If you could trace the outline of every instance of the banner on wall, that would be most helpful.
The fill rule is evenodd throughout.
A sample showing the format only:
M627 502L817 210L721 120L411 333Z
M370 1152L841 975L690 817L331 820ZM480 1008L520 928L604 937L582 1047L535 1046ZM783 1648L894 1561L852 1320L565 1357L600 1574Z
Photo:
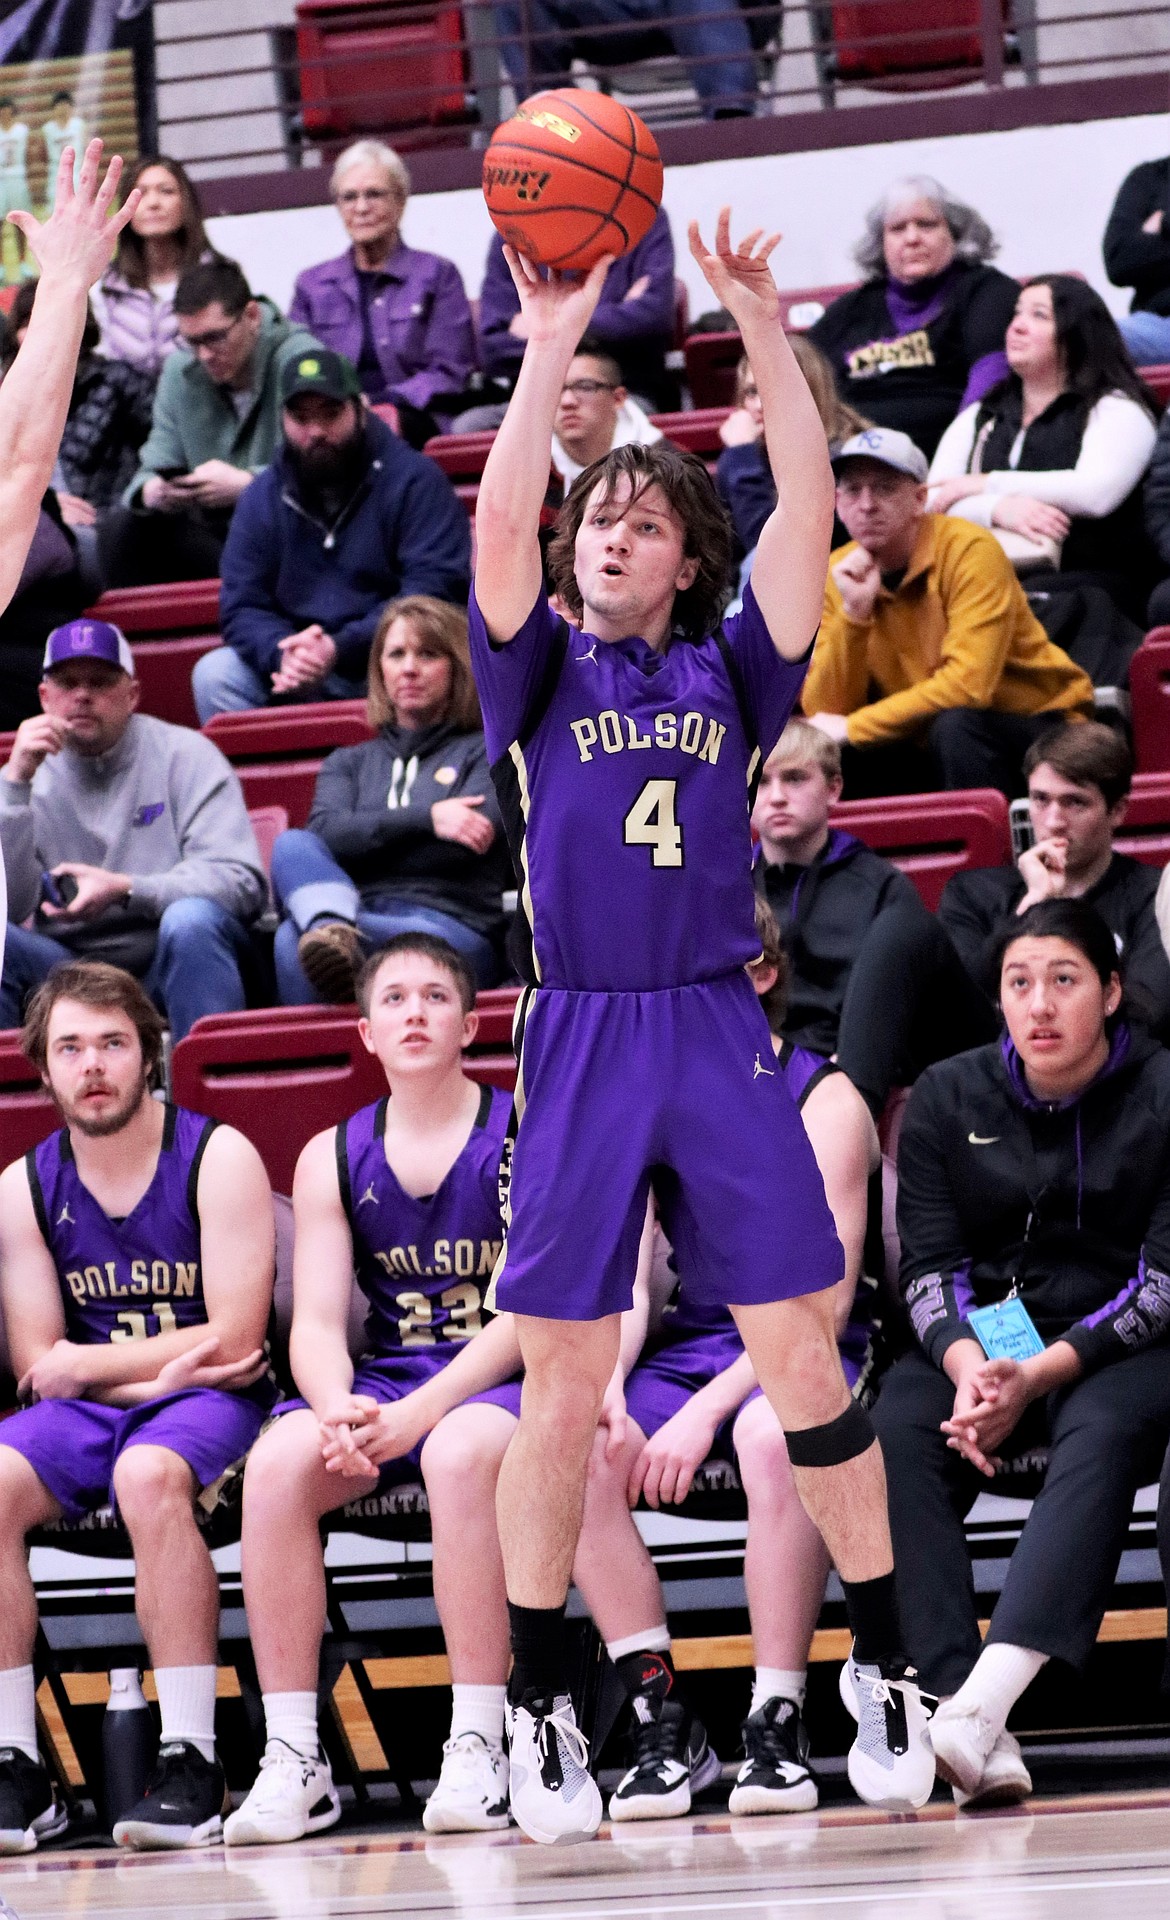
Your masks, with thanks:
M129 165L156 145L152 0L0 0L0 221L10 210L27 209L44 216L63 147L73 145L79 159L88 140L99 134L109 152L119 152ZM26 273L23 237L5 220L0 230L0 281L11 285Z

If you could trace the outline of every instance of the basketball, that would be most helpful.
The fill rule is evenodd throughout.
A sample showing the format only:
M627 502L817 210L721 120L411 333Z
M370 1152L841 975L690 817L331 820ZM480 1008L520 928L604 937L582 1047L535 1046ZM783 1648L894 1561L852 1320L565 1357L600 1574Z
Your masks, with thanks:
M663 170L655 139L640 117L608 96L593 91L567 88L538 93L520 105L515 115L497 128L484 156L483 189L490 217L506 242L543 267L586 272L604 253L620 257L649 232L662 198Z

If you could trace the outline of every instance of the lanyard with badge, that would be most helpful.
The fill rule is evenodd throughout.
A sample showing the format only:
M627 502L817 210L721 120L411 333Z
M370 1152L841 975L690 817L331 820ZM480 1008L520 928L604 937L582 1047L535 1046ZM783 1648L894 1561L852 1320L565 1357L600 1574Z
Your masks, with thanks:
M1020 1295L1020 1281L1018 1271L1008 1294L1002 1302L968 1311L966 1318L989 1360L1002 1358L1019 1362L1044 1352L1045 1345ZM1036 1217L1037 1201L1029 1211L1021 1256L1025 1252Z

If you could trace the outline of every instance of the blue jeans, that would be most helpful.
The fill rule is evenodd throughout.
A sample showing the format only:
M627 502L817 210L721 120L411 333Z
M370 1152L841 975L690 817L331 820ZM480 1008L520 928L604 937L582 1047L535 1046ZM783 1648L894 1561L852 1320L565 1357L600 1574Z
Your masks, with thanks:
M570 0L531 0L527 10L531 36L531 68L526 71L523 44L513 43L500 49L510 78L521 93L552 84L570 83L571 62L575 55L597 65L626 64L663 49L661 43L667 39L688 69L690 80L708 116L720 111L752 112L757 91L757 77L748 25L729 0ZM498 4L494 10L499 34L519 34L523 11L515 4ZM643 32L625 31L606 35L605 28L639 26Z
M301 935L316 919L341 920L356 926L364 948L369 952L401 933L426 933L445 939L472 964L480 989L498 983L500 964L493 944L448 913L405 899L385 903L375 911L363 908L358 888L316 835L304 829L291 829L278 836L273 847L271 883L282 917L275 938L274 955L279 997L283 1005L309 1004L319 1000L300 964L296 948Z
M259 673L232 648L225 645L201 657L192 673L193 695L201 726L216 713L261 708L274 704L274 696L267 677ZM355 680L332 672L322 680L295 693L280 696L281 703L357 698L365 695L365 679Z
M1119 319L1118 325L1134 363L1139 366L1170 363L1170 316L1139 310Z
M202 1015L242 1010L246 1003L241 967L251 952L250 935L244 923L209 898L193 896L178 900L166 908L159 923L155 953L142 982L166 1016L175 1042L183 1037ZM0 1027L20 1026L27 998L58 963L87 958L84 948L76 949L43 934L8 925L0 991Z

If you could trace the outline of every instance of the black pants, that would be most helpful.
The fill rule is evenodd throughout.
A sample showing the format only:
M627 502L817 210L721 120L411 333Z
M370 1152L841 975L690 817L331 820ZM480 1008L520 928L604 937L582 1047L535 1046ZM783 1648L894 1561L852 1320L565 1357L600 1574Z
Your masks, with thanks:
M893 794L986 787L997 788L1011 800L1027 791L1021 762L1034 740L1064 724L1063 714L1051 712L1027 716L973 708L958 708L938 714L917 742L908 741L870 748L842 747L844 799L880 797Z
M991 1617L988 1641L1024 1646L1081 1668L1089 1656L1112 1591L1137 1489L1157 1477L1170 1435L1170 1349L1161 1344L1107 1366L1030 1409L1017 1434L1047 1442L1051 1459ZM977 1606L962 1523L981 1490L1009 1491L1009 1485L989 1482L947 1447L939 1423L951 1415L955 1390L943 1372L916 1351L899 1360L883 1383L873 1415L885 1458L899 1603L906 1648L928 1691L951 1694L963 1684L980 1653Z
M194 510L190 512L166 513L118 506L110 509L99 522L98 545L102 577L108 587L123 587L218 577L220 560L230 521L230 512Z
M892 1086L911 1084L928 1064L994 1040L1000 1028L997 1010L969 977L942 922L919 903L898 903L878 913L862 938L848 979L838 1032L838 1062L878 1117Z

